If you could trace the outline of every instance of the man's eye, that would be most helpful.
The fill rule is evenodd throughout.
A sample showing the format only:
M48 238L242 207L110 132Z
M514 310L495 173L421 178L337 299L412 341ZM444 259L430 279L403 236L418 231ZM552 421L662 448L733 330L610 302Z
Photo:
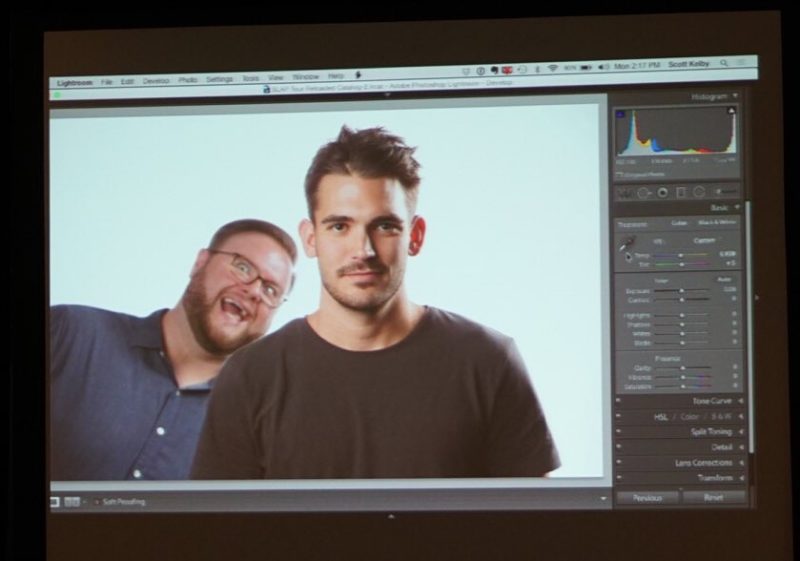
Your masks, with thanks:
M245 275L249 275L252 269L246 262L242 261L234 262L234 268L239 272Z
M382 232L396 232L400 231L400 226L395 223L389 222L381 223L377 224L377 229Z
M333 223L335 224L331 224L330 229L333 231L338 232L342 232L346 230L346 224L342 223Z
M264 284L262 289L265 296L272 298L277 298L279 295L279 290L275 286Z

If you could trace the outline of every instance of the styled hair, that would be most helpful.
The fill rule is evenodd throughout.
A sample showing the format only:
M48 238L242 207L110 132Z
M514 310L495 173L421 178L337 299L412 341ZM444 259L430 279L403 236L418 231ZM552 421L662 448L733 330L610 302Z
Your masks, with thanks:
M420 179L418 172L420 165L413 156L416 149L406 145L404 139L388 132L382 126L354 131L345 125L341 129L337 139L321 147L314 157L305 179L305 193L307 201L309 216L313 220L314 211L317 205L317 194L322 177L330 174L355 175L368 179L387 178L397 180L405 190L407 204L412 211L415 207Z
M269 222L256 219L240 219L226 224L219 228L213 235L209 244L208 248L212 250L218 249L223 243L233 236L238 234L254 232L263 234L271 238L284 248L290 257L293 264L295 264L297 259L297 248L295 243L289 234L279 227Z

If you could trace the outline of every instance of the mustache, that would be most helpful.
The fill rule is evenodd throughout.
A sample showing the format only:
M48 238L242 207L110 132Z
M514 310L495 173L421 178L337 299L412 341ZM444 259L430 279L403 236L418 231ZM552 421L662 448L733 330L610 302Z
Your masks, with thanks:
M362 261L347 265L336 270L337 276L342 276L353 273L372 273L381 274L387 272L388 268L384 265L380 263L372 261Z

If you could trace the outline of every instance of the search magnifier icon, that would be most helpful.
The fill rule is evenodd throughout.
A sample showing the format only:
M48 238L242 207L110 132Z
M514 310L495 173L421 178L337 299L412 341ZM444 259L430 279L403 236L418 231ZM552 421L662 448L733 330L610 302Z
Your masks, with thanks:
M726 67L728 67L728 61L725 59L721 59L720 61L720 65Z

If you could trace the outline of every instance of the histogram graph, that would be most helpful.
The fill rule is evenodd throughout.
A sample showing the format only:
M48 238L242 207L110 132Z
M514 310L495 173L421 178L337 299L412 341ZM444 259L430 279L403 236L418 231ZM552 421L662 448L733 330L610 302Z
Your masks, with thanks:
M714 106L716 107L676 108L618 109L615 113L616 122L615 131L615 141L617 156L636 156L712 154L736 154L738 150L737 145L737 112L734 106Z

